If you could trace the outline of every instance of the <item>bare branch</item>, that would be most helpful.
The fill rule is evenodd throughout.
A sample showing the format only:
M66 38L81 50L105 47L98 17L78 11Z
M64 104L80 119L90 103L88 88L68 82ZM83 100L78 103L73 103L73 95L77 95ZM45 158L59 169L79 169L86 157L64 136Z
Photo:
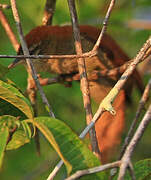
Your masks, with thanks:
M94 46L92 51L97 51L97 50L99 47L102 40L104 34L107 29L107 26L109 18L115 3L115 0L111 0L110 4L108 9L104 20L102 29L97 41L95 45Z
M119 159L121 159L121 157L122 157L129 142L134 132L134 130L136 126L137 122L142 110L143 110L144 107L147 100L148 100L150 89L151 91L151 79L150 79L145 89L141 99L139 103L139 105L136 112L136 115L131 125L126 138L125 139L124 143L122 147Z
M59 170L63 164L63 161L62 160L60 161L59 162L53 170L47 179L48 180L53 180L53 179L56 175Z
M80 55L75 54L67 55L0 55L0 58L17 58L21 59L25 58L38 59L65 59L63 58L69 59L80 58L91 57L96 56L96 53L91 51L89 52L87 52Z
M19 47L19 44L14 33L13 32L9 24L5 15L1 9L0 11L0 19L1 23L7 34L9 39L10 39L11 42L15 50L17 51Z
M42 24L45 25L51 25L52 23L53 13L54 15L56 4L56 0L47 0L45 6L44 15L42 20Z
M127 167L128 168L132 154L137 144L141 138L150 121L151 121L151 105L150 105L141 122L138 128L137 129L135 134L129 144L121 160L121 164L119 173L118 180L123 180L126 172Z
M80 76L80 84L83 97L84 109L85 107L86 115L86 119L88 125L91 121L93 116L92 113L91 103L89 87L87 75L85 63L85 59L83 58L79 58L78 60L77 58L79 72ZM70 14L72 22L73 31L75 42L75 47L77 55L81 55L82 53L82 47L80 35L78 20L75 4L75 1L73 0L68 0L69 10L70 8ZM100 153L98 145L95 131L95 127L94 127L90 130L89 135L90 133L90 137L92 148L92 150L99 158L100 154Z
M73 180L85 175L91 174L99 172L112 168L119 167L121 162L122 161L115 161L117 162L110 163L96 167L84 170L80 170L75 173L69 177L64 180Z
M32 60L31 60L27 58L26 62L27 64L29 73L34 80L42 98L43 103L46 105L47 109L49 109L49 115L53 117L55 117L51 109L51 107L47 99L41 86L40 85L37 74L33 65ZM23 34L20 20L16 4L16 0L11 0L11 4L14 17L16 24L16 25L18 32L21 43L22 48L25 55L29 55L29 51L27 47L27 45L24 38Z

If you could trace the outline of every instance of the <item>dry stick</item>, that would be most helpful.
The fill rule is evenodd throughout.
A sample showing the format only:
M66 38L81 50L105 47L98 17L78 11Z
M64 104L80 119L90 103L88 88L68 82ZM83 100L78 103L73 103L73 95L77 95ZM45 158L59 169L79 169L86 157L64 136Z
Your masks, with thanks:
M90 58L97 55L97 53L95 52L89 51L91 52L87 52L80 55L75 54L67 55L0 55L0 58L17 58L21 59L25 58L38 59L64 59L64 58L68 59L81 58L90 57Z
M137 110L136 115L131 125L126 138L125 139L124 143L122 147L119 159L121 159L125 151L126 147L127 147L130 140L134 132L134 128L135 128L139 117L140 117L141 112L143 109L147 100L148 100L150 89L151 91L151 79L150 79L145 89L141 99L139 103L138 109Z
M136 146L143 134L145 130L145 129L151 120L151 105L150 105L141 122L139 126L136 131L136 132L131 141L126 149L126 150L121 160L121 164L119 173L118 180L123 180L126 172L126 170L129 165L130 160L135 147L136 147Z
M79 58L78 60L77 58L79 72L80 76L80 85L83 97L84 109L85 107L86 115L86 121L88 125L91 121L93 116L92 113L91 103L89 87L87 75L85 63L85 59L83 58ZM82 47L80 35L78 20L75 4L75 0L68 0L68 4L70 11L71 20L72 22L73 32L75 43L75 47L77 55L81 55L82 53ZM98 145L95 131L95 127L93 127L90 131L89 133L91 142L92 150L98 157L100 157L100 153Z
M50 116L55 117L51 109L51 107L48 101L40 84L35 69L31 60L27 58L26 61L28 68L30 74L35 81L37 87L40 93L42 100L46 107L46 109L47 109ZM21 25L19 16L16 5L16 0L11 0L11 4L13 13L17 28L19 36L21 43L22 48L25 55L29 55L29 51L26 44L23 34Z
M103 22L103 26L101 32L95 45L96 46L94 46L92 51L97 51L99 47L102 40L104 34L107 29L107 24L111 13L114 6L116 0L111 0L109 7L106 14L105 18Z
M51 25L52 23L53 13L54 15L56 4L56 0L47 0L45 6L44 15L42 20L42 24L45 25Z
M0 12L0 19L1 23L7 34L15 50L17 51L19 47L19 44L14 33L13 32L9 24L5 15L1 9Z
M119 167L121 163L121 161L115 161L117 162L110 163L103 165L88 169L84 170L80 170L75 173L69 177L64 180L73 180L85 175L86 175L99 172L112 168Z

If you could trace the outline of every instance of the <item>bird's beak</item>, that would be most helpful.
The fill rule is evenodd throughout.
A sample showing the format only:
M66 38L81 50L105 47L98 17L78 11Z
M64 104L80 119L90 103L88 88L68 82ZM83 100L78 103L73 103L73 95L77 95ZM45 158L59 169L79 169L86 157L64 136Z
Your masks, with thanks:
M16 58L9 66L8 64L8 69L14 68L18 63L19 61L20 63L20 59L18 58Z

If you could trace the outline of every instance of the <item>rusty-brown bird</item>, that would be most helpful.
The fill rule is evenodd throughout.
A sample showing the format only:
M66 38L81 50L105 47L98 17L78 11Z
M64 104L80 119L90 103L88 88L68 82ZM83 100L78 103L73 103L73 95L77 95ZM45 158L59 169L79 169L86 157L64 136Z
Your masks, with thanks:
M117 97L114 102L114 107L117 112L117 115L113 116L106 112L101 117L96 124L96 133L100 150L102 154L101 158L104 163L108 161L110 156L113 154L112 152L116 145L120 144L120 136L123 131L124 127L124 121L126 94L130 95L131 89L133 84L137 84L138 88L142 91L143 90L143 86L140 75L137 71L134 71L131 80L128 81L128 85L121 91ZM49 54L54 55L75 54L74 40L71 26L39 26L30 31L25 37L31 56L32 54L39 55L37 54L45 55ZM130 59L117 44L109 35L105 34L103 38L100 46L98 50L98 54L93 57L86 57L85 60L88 79L92 72L97 71L101 72L103 70L108 69L108 70L121 65ZM77 59L75 58L73 59L41 59L37 60L33 59L33 62L37 72L48 72L52 74L67 75L73 75L78 74L78 70ZM89 84L91 96L97 103L100 103L102 99L106 96L110 89L112 88L119 77L119 74L111 77L101 77L95 80L90 80ZM92 49L99 35L100 31L98 28L86 25L81 25L80 28L81 37L83 52L87 52ZM10 68L15 66L20 63L24 62L25 60L16 59L9 67ZM18 54L23 54L21 47L20 46Z

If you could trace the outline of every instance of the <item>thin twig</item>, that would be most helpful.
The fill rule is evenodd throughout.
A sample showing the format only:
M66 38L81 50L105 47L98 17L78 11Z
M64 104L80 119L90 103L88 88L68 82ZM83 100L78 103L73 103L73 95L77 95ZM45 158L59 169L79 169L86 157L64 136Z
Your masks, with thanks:
M85 59L83 58L79 58L78 60L77 58L79 72L80 76L80 85L83 97L84 109L85 107L86 115L86 121L88 125L91 121L93 116L92 113L91 103L89 86L88 81L86 69L85 63ZM81 55L82 53L82 47L80 35L78 20L75 4L75 0L68 0L68 5L70 10L70 14L72 23L73 32L75 43L75 47L77 55ZM90 131L89 133L92 147L92 151L99 157L100 157L100 153L98 145L95 131L95 127L93 127Z
M136 126L137 122L142 110L143 110L144 107L147 100L148 100L150 89L151 91L151 79L150 79L145 89L141 99L139 103L139 105L136 112L136 115L131 125L126 138L125 139L123 146L122 146L120 155L119 159L121 159L121 157L122 157L129 142L134 132L134 130Z
M9 39L10 39L11 42L16 52L18 51L19 45L19 44L14 33L13 32L9 24L5 15L1 9L0 11L0 19L1 23L7 34Z
M96 167L84 170L80 170L75 173L69 177L64 180L73 180L85 175L91 174L99 172L112 168L119 167L121 162L122 161L115 161L117 162L110 163Z
M91 52L87 52L80 55L75 54L67 55L0 55L0 58L16 58L21 59L25 58L38 59L62 59L66 58L67 59L82 58L90 57L90 58L97 55L97 53L95 52L89 51Z
M150 121L151 121L151 105L150 105L141 122L138 128L137 129L135 134L127 147L125 152L121 160L121 164L119 173L118 180L123 180L126 172L126 170L129 165L130 160L133 152L137 144L141 138Z
M128 169L132 180L136 180L136 179L133 166L131 162L129 162L129 164Z
M101 43L103 36L106 31L109 18L115 3L115 0L111 0L110 4L108 9L104 20L102 29L97 41L95 45L94 46L92 51L97 51Z
M52 23L53 13L54 15L56 4L56 0L47 0L45 6L43 19L42 20L42 24L45 25L51 25Z
M51 109L51 107L47 99L41 86L40 85L37 74L34 67L32 62L31 60L27 58L26 61L28 68L29 72L31 76L35 81L37 87L39 91L42 98L43 103L45 104L48 110L49 115L53 117L55 117ZM26 44L23 34L20 20L16 4L16 0L11 0L11 4L14 17L16 24L16 25L18 32L21 43L22 48L25 55L29 55L29 51Z

